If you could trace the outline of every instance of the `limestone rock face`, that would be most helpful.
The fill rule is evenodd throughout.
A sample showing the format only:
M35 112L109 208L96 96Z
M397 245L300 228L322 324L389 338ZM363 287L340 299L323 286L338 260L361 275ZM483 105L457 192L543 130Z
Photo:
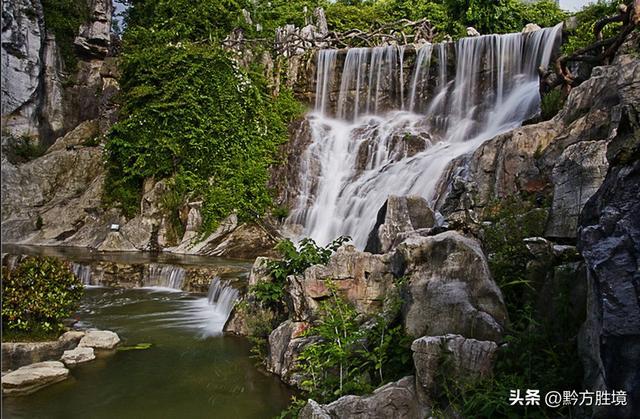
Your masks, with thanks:
M44 38L43 13L42 7L39 0L18 0L2 2L2 68L2 128L17 137L22 135L33 136L38 135L37 118L38 94L37 90L40 84L40 76L43 66L41 58L41 51Z
M8 369L13 370L23 366L38 362L59 359L63 352L76 347L83 336L84 332L71 331L63 334L57 341L39 342L2 342L2 367L3 371Z
M344 396L327 405L321 405L310 399L299 415L299 419L332 419L336 418L353 419L383 418L387 419L424 418L428 410L418 400L416 392L414 377L409 376L383 386L375 390L372 395L364 396Z
M7 374L2 377L2 385L3 395L23 395L30 394L52 384L65 380L69 374L69 370L65 368L61 362L55 361L50 361L32 364L22 367L17 370Z
M425 228L430 228L434 226L436 221L434 213L429 207L425 199L418 196L390 196L380 209L377 216L377 221L369 236L365 251L373 253L388 253L394 246L398 244L402 233Z
M416 374L416 386L420 402L430 405L437 392L439 375L445 370L448 377L454 380L475 377L482 377L491 374L494 361L496 356L497 346L496 342L467 339L461 336L452 334L443 336L425 336L414 341L411 346Z
M440 335L454 333L469 338L500 341L507 318L507 313L501 292L492 279L486 259L477 240L465 237L454 231L449 231L430 237L412 236L399 245L393 257L394 268L397 276L408 276L407 294L403 310L404 326L407 333L414 337Z
M637 101L635 109L627 108L623 129L619 130L615 139L609 144L608 159L611 167L602 185L585 206L581 216L578 249L584 257L588 270L587 307L587 319L582 328L579 339L585 373L585 385L592 390L625 390L628 395L628 406L601 406L594 409L594 417L612 417L633 418L640 409L640 371L637 367L640 363L640 305L638 301L640 277L640 188L640 144Z
M90 361L95 359L94 349L91 347L78 347L71 350L64 351L61 360L66 366L70 366Z
M86 347L96 349L112 349L116 347L120 342L119 336L115 333L111 331L87 331L84 337L80 340L79 347Z
M307 269L303 275L287 277L287 292L291 297L293 308L293 316L296 321L308 321L314 318L317 312L319 302L330 295L326 280L331 279L339 292L353 304L358 312L368 314L373 314L380 311L383 307L386 294L395 287L391 270L389 255L373 255L369 253L357 251L353 246L348 245L341 248L333 254L327 265L316 265Z
M303 332L309 327L309 324L304 322L295 322L288 320L281 324L269 335L268 342L269 343L267 361L266 367L268 371L277 375L287 384L294 385L302 383L301 375L295 372L296 360L304 348L315 340L314 338L302 337Z

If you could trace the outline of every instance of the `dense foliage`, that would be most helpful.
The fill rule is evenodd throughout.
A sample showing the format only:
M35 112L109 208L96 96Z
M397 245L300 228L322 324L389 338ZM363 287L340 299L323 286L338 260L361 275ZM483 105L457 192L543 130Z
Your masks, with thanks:
M65 66L71 71L78 61L74 52L74 40L77 34L79 27L89 18L89 10L86 0L42 0L43 10L44 14L45 28L49 31L54 34ZM35 10L33 12L35 17Z
M53 257L28 257L22 260L12 271L3 266L2 291L2 318L3 332L11 335L26 336L55 334L61 330L63 326L62 321L72 315L76 309L83 292L83 286L81 282L71 271L67 263Z
M121 63L122 74L121 121L113 127L108 137L108 173L105 191L105 203L118 205L130 216L137 212L144 178L169 179L170 195L163 200L168 219L173 221L171 231L174 241L180 238L181 229L178 211L189 199L202 199L203 232L211 231L219 220L236 212L241 220L252 219L264 213L272 202L267 186L269 166L274 163L278 145L287 140L287 123L302 111L290 92L285 90L273 98L268 91L259 68L249 71L239 67L229 54L210 41L227 33L237 23L231 16L234 3L210 2L134 1L128 17Z

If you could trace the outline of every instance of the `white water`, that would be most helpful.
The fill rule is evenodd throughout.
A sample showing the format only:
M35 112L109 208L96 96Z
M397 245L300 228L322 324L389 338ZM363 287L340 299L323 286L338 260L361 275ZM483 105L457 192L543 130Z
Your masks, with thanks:
M84 286L92 286L91 280L92 276L91 267L90 265L85 265L77 263L71 263L71 269L74 274L79 278Z
M308 115L313 141L304 153L300 170L301 190L288 222L304 226L304 234L324 245L340 235L350 235L358 247L363 248L378 211L389 195L419 194L433 203L435 190L440 177L449 162L456 157L474 151L482 142L519 125L539 111L538 67L548 65L562 27L558 26L525 34L492 35L462 39L455 44L424 45L417 51L413 67L407 75L403 66L407 59L403 47L354 48L347 51L340 80L336 80L336 50L319 51L315 110ZM333 85L339 86L335 112L331 110ZM449 71L446 60L455 52L455 73Z
M181 291L186 272L182 267L171 265L165 265L149 264L149 274L148 278L145 278L145 288L149 288Z

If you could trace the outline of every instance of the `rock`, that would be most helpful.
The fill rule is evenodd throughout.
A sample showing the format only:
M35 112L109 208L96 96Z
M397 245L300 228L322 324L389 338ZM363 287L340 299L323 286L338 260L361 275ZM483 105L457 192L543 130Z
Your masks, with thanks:
M91 0L90 3L91 16L89 21L83 24L80 29L79 34L75 39L74 43L78 51L88 57L104 58L109 51L111 23L113 8L112 1L108 0Z
M95 349L112 349L116 347L120 341L119 336L115 333L111 331L100 331L97 330L93 331L87 331L84 337L80 340L79 347L87 347Z
M405 331L413 337L432 335L460 334L465 337L486 340L500 341L507 318L507 312L500 290L492 279L487 262L479 242L454 231L449 231L429 237L411 237L398 246L393 256L394 273L398 276L407 276L408 280L403 315Z
M398 245L398 238L401 233L426 228L430 228L434 226L436 222L434 213L429 207L427 202L424 198L417 196L397 197L399 196L389 196L386 202L379 210L376 223L369 235L365 251L373 253L386 253L390 251L394 245Z
M248 319L246 311L240 308L240 303L244 300L240 300L242 301L237 302L230 314L223 328L223 333L228 334L242 336L249 336L250 334L247 323Z
M534 23L530 23L526 24L522 31L522 33L528 33L536 31L541 29L542 28L538 25Z
M65 380L69 374L69 370L65 368L61 362L55 361L50 361L46 362L41 362L25 366L7 374L2 377L2 385L3 395L23 395L30 394L52 384Z
M468 27L466 28L467 36L472 37L482 36L481 35L474 27Z
M254 286L260 282L271 282L272 278L268 269L267 268L267 263L272 259L265 257L257 257L254 262L249 275L249 279L248 284L249 288Z
M92 141L99 135L98 130L98 120L90 120L81 123L70 132L56 140L56 141L47 151L48 154L56 151L70 149L81 146L85 143Z
M308 321L315 318L320 301L331 295L326 283L327 278L332 280L339 293L354 305L357 311L364 314L375 314L382 310L387 293L395 288L393 275L391 271L389 255L373 255L369 253L357 251L354 246L348 245L342 247L332 255L327 265L316 265L307 269L303 275L287 277L286 289L292 301L292 316L295 321Z
M588 271L587 300L587 317L579 336L579 343L585 374L585 386L590 390L625 390L628 396L626 406L598 406L593 409L593 417L633 418L640 409L640 308L638 301L640 278L640 203L640 145L637 101L635 107L629 106L621 116L622 122L616 136L609 145L607 155L610 168L602 185L586 204L579 221L578 249L584 257Z
M83 336L84 332L71 331L65 333L59 337L57 341L37 342L2 342L2 370L8 369L13 370L23 366L43 361L55 360L59 359L63 352L76 347Z
M70 366L90 361L95 359L94 349L91 347L77 347L76 349L64 351L61 360L66 366Z
M552 207L546 233L548 237L563 238L575 238L576 236L579 215L586 202L598 189L602 183L606 174L608 166L606 155L607 140L599 141L581 141L566 148L560 157L559 161L554 167L552 173L552 180L555 186L554 190Z
M551 242L546 239L542 237L532 237L526 238L524 240L525 245L531 254L535 258L549 258L553 256L553 246Z
M441 374L446 374L448 379L458 380L476 377L483 377L491 374L498 346L495 342L467 339L459 335L450 334L445 336L426 336L415 340L411 345L416 374L416 387L419 400L426 405L431 405L439 390Z
M375 390L371 396L344 396L327 405L321 405L313 400L309 400L298 416L299 419L328 419L332 418L357 419L380 418L398 419L427 417L428 408L418 402L415 386L415 380L413 376L409 376L383 386Z
M295 322L288 320L279 325L269 336L268 341L268 355L266 361L266 370L277 375L286 383L292 385L299 385L302 381L302 376L295 372L298 357L304 348L316 340L316 338L306 337L301 336L308 329L310 325L304 322Z

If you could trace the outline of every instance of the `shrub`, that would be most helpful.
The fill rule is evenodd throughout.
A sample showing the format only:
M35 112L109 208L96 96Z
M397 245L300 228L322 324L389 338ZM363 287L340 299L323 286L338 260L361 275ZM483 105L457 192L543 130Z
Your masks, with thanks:
M616 15L619 2L612 0L598 0L597 2L589 4L574 15L578 23L577 27L562 46L562 52L566 55L570 55L576 51L592 44L596 41L594 32L593 31L595 23L605 17ZM603 40L612 36L620 26L620 23L611 23L604 28L603 33Z
M44 14L45 27L54 34L65 66L71 71L76 66L77 58L73 50L75 37L81 24L88 20L89 16L89 9L86 0L43 0L42 3Z
M552 118L561 110L564 103L564 100L562 91L558 89L555 89L548 92L542 96L541 101L541 119L544 121L548 120Z
M12 270L3 267L2 296L2 321L4 330L12 333L28 335L47 334L57 333L63 329L62 320L72 315L76 310L83 291L83 286L80 280L70 270L68 263L52 257L27 257Z

